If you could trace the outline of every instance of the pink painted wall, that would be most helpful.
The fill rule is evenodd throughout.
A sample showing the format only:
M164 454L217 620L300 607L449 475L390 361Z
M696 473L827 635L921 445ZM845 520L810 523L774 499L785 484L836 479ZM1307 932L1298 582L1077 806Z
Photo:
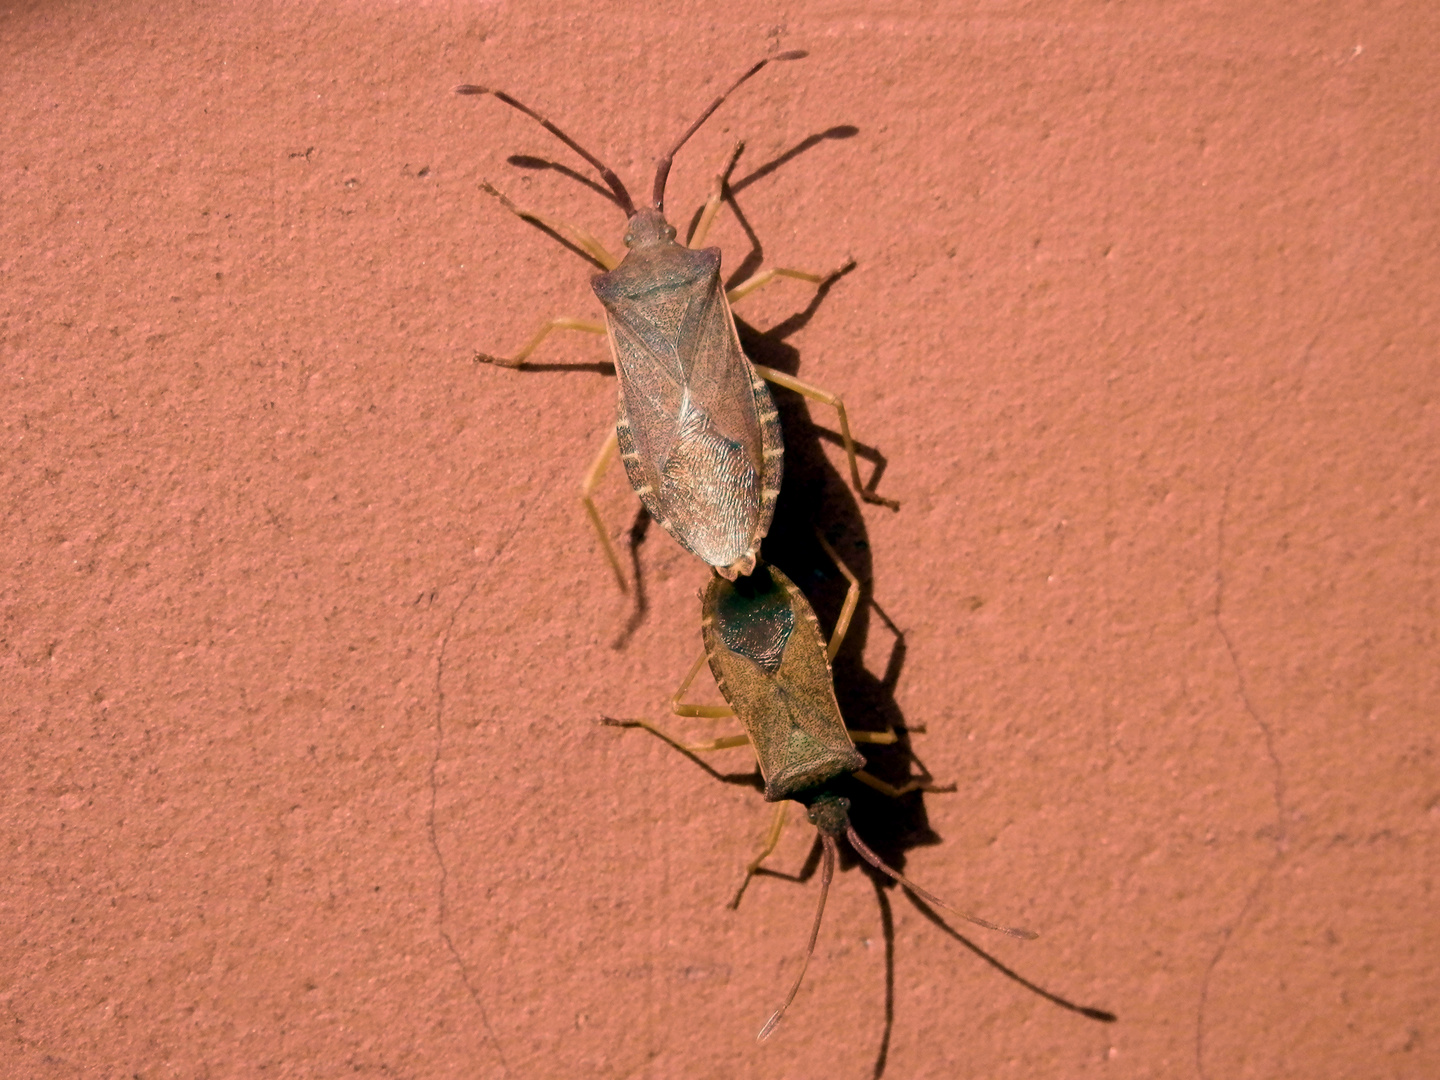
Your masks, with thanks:
M1440 1075L1437 704L1438 15L1433 4L972 4L802 3L687 3L657 22L654 5L198 5L29 3L0 15L0 494L1 995L9 1076L818 1077L1426 1077ZM965 931L976 946L1047 992L1119 1015L1106 1025L1062 1009L989 965L852 864L838 875L808 982L773 1040L752 1040L794 973L819 883L760 878L736 914L723 907L769 816L752 787L718 783L651 737L595 726L599 714L657 717L697 649L702 566L653 528L635 552L646 608L616 593L574 496L615 408L599 340L557 336L536 359L593 367L525 374L472 365L471 351L513 349L549 314L596 315L584 264L478 191L482 177L619 245L620 215L571 178L507 165L511 153L574 160L523 116L450 86L488 81L553 114L643 192L653 156L745 63L775 48L804 48L810 59L766 71L719 112L676 163L670 205L684 222L734 138L746 139L735 199L714 232L732 271L756 251L771 266L857 266L812 307L813 288L783 282L741 304L755 356L845 396L857 437L886 459L880 487L902 510L857 506L802 406L783 400L792 464L773 553L833 618L839 583L792 544L816 516L858 566L895 631L868 609L836 664L842 705L858 726L904 721L920 761L957 792L857 808L857 825L920 882L960 904L1042 932L1032 943ZM602 509L622 539L636 506L617 469L601 490ZM805 864L813 834L796 813L773 864L792 874ZM729 733L723 721L675 723L693 738ZM718 757L721 771L748 772L743 748Z

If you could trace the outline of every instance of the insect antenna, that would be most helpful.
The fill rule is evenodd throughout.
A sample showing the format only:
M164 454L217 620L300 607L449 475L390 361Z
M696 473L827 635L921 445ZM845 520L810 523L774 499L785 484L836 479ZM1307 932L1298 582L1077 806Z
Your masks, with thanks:
M636 212L632 198L617 175L592 154L582 147L547 118L533 110L505 92L478 85L462 84L454 88L454 92L461 95L474 95L489 94L535 120L594 167L615 195L627 218L633 217Z
M767 1040L796 996L803 980L818 937L829 887L833 878L838 851L838 845L833 837L822 832L820 836L824 847L824 855L820 895L814 920L802 966L784 1002L770 1017L757 1035L757 1042Z
M665 156L658 159L653 192L653 208L663 213L664 194L669 172L675 155L688 140L726 99L736 89L772 61L798 60L809 55L803 50L792 50L761 59L737 79L727 90L714 100L700 116L680 137Z
M1028 940L1038 937L1037 933L1025 929L1002 926L962 911L935 896L883 862L860 838L853 826L847 821L845 825L846 836L853 849L868 863L898 882L930 904L940 907L974 924L1015 937Z

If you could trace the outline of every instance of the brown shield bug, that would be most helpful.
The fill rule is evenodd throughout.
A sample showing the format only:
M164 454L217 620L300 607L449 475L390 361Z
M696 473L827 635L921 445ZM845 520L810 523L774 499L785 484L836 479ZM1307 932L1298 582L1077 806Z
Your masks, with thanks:
M732 581L714 576L703 598L702 629L705 651L672 698L672 710L681 716L738 716L747 733L698 744L684 744L646 720L601 720L612 726L645 728L689 755L751 743L761 772L766 801L794 800L804 806L823 846L820 898L802 966L783 1004L770 1017L757 1036L761 1041L769 1036L796 995L815 945L842 835L861 858L927 902L981 926L1020 938L1035 938L1032 931L1002 926L955 909L883 862L861 839L848 817L850 804L833 782L847 774L890 796L933 787L926 780L913 780L897 788L869 775L854 742L894 743L895 733L848 731L836 700L830 663L839 648L859 598L859 582L822 536L820 543L851 584L828 646L811 606L799 588L775 566L761 564L751 575ZM729 707L695 705L680 701L705 659ZM777 844L784 818L782 806L759 855L752 861L731 905L736 907L748 881Z
M503 91L469 84L456 87L457 94L489 94L535 120L596 170L628 218L623 259L614 257L592 234L580 228L518 208L487 183L483 187L517 215L537 223L586 252L607 269L591 283L606 312L605 324L577 318L551 318L514 356L503 358L477 352L476 360L518 368L553 329L569 329L607 335L618 378L618 422L582 481L582 501L622 590L627 584L592 495L617 447L630 483L651 516L683 546L730 579L752 572L772 518L783 472L783 442L775 406L765 383L769 381L836 407L853 485L866 501L898 508L898 504L871 492L861 481L844 404L839 397L771 369L752 365L741 349L729 303L780 276L822 283L828 276L781 268L767 269L727 293L721 284L719 248L697 249L721 205L728 166L717 179L689 247L680 243L664 214L664 190L674 155L731 93L770 62L802 59L804 51L789 51L757 61L705 109L657 162L651 206L637 208L618 176L551 121Z

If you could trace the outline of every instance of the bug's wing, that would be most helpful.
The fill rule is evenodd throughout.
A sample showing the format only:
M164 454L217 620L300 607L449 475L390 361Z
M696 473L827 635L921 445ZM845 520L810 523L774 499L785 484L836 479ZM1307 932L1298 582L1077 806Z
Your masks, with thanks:
M770 572L784 587L796 617L796 631L791 635L775 678L788 705L793 727L789 742L837 764L844 762L844 772L860 768L866 764L849 737L834 691L833 676L825 639L813 610L799 588L776 567Z
M643 296L610 297L600 294L606 305L614 359L635 451L649 482L654 486L678 436L686 389L685 375L680 364L675 327L681 320L689 300L684 290L669 288Z
M592 287L606 308L622 390L639 455L656 472L662 470L684 428L698 413L717 437L741 449L755 473L761 472L761 433L754 402L754 371L742 352L720 280L719 249L692 251L672 244L664 248L632 251L618 268L595 279Z
M678 342L678 356L689 392L692 407L705 415L716 434L741 448L756 475L762 472L762 439L753 386L756 376L748 359L741 349L733 318L720 281L718 252L713 277L709 279L707 288L693 300L687 311Z
M764 531L759 518L774 505L763 493L766 440L757 410L753 370L741 351L720 281L718 249L695 251L673 246L632 250L620 267L593 280L594 290L606 307L621 394L619 434L628 477L653 517L684 546L713 566L747 572L754 565L754 551Z

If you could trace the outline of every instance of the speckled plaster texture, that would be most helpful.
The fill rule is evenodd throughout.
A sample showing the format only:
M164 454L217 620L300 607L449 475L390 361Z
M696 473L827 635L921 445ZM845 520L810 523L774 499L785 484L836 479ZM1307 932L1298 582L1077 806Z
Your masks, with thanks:
M0 1000L8 1077L972 1077L1416 1078L1440 1076L1437 574L1440 17L1434 4L1118 3L680 4L342 3L16 4L0 14L0 685ZM910 756L869 751L880 774L928 771L954 792L856 803L856 825L884 855L944 898L1042 934L1025 943L957 924L958 938L850 859L838 873L807 983L774 1039L753 1041L796 970L818 890L812 832L798 813L737 912L724 905L769 823L745 748L714 755L721 782L647 734L597 726L599 715L658 718L698 648L703 567L637 514L618 468L598 498L637 590L618 594L577 502L579 480L614 417L615 384L599 339L557 334L526 373L475 365L473 351L514 349L548 316L596 317L587 264L481 192L483 179L618 246L622 216L576 176L522 158L584 166L536 126L492 99L453 96L457 82L499 85L560 120L642 192L655 155L748 61L788 47L812 56L764 71L718 113L675 163L670 204L683 228L735 138L747 143L714 235L733 279L762 266L856 267L825 290L781 282L737 305L753 357L843 396L870 472L900 512L859 504L845 485L833 410L779 394L791 466L768 551L834 620L844 585L808 540L818 523L862 574L870 598L835 665L841 707L857 727L908 726ZM725 721L673 721L687 739L729 734Z

